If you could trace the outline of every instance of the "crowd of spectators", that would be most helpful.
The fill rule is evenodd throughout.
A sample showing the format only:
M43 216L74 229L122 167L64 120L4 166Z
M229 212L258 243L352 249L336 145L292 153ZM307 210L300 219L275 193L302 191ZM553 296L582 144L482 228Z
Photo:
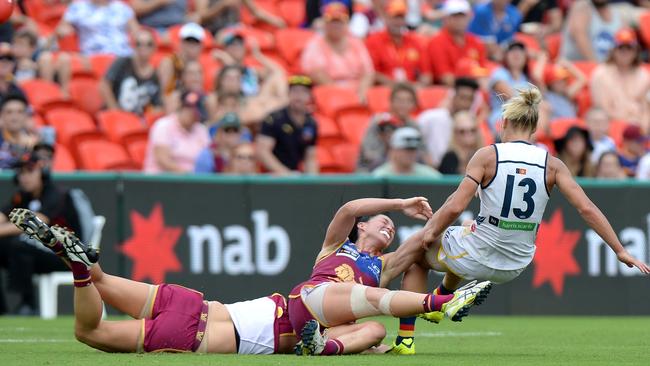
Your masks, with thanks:
M544 94L535 142L563 160L575 176L615 179L650 179L650 81L647 33L643 31L646 2L595 0L494 0L469 2L465 0L306 0L299 10L279 11L279 0L22 0L10 20L0 26L0 169L10 169L18 158L38 145L52 152L67 148L77 169L85 169L83 154L75 150L83 134L73 135L61 124L76 125L82 122L51 112L73 109L99 124L94 138L109 133L100 122L101 110L120 111L136 117L140 124L129 128L139 133L112 139L132 165L113 165L113 169L141 169L146 173L256 174L291 175L328 173L334 159L335 171L379 176L408 175L438 177L444 174L461 174L472 155L482 146L499 141L502 105L520 89L536 85ZM90 111L79 102L93 93L73 86L78 79L95 81L98 106ZM43 102L45 89L26 89L34 79L55 86L59 97ZM277 45L281 31L298 30L310 36ZM42 20L37 5L61 8L58 20ZM142 153L129 147L138 135ZM317 106L346 104L329 112ZM295 48L293 56L280 52L280 48ZM354 120L357 126L343 125Z

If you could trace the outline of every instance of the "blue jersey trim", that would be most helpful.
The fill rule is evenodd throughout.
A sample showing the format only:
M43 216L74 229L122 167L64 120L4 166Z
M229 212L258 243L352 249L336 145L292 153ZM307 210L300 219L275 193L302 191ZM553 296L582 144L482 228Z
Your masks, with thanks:
M545 169L545 166L540 165L532 163L522 161L510 160L503 160L505 161L501 161L501 163L511 163L522 164L537 167L543 169Z
M547 183L547 175L548 155L548 150L546 153L546 156L544 168L544 184L545 190L549 198L550 198L550 194Z

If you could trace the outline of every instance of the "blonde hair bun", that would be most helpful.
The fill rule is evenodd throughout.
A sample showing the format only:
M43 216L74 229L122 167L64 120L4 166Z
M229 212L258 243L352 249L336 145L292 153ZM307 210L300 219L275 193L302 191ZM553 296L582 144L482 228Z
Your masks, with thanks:
M529 84L528 89L517 89L518 95L514 96L503 105L503 119L508 121L514 125L518 129L534 131L536 129L539 116L539 106L542 100L542 95L540 91L536 86Z

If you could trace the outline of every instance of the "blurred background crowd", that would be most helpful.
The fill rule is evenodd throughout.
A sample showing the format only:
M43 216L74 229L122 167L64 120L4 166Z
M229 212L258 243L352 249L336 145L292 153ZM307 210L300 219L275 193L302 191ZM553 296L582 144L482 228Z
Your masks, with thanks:
M18 0L12 17L0 27L0 169L24 169L18 162L27 153L36 153L45 165L58 172L122 170L189 174L286 175L337 173L360 173L378 176L407 175L429 177L464 173L464 167L477 149L499 141L501 105L519 89L535 84L545 95L535 142L563 160L575 176L614 179L650 179L649 131L650 127L650 2L643 0L474 0L319 0Z

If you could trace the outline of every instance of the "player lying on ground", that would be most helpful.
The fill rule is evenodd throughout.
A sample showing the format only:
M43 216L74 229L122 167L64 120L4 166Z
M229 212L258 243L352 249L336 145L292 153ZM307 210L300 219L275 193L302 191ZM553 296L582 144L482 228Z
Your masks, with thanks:
M389 290L382 288L412 265L417 258L423 257L424 251L422 245L424 230L412 236L393 253L382 254L393 240L395 232L394 225L390 218L379 213L400 210L408 216L425 220L433 214L425 198L417 197L409 199L383 199L369 198L350 201L340 208L329 225L321 250L317 257L310 279L296 286L289 296L289 315L293 328L301 334L301 341L296 348L296 354L318 354L327 355L360 352L380 342L385 337L385 327L373 321L354 325L355 320L370 316L381 315L402 316L441 311L454 321L462 319L473 304L479 304L490 290L490 283L473 284L450 295L438 296L431 294ZM356 225L358 236L354 244L347 236ZM356 223L356 217L376 215L365 222ZM321 336L321 327L326 329L325 336ZM370 328L362 324L374 324Z
M535 239L551 191L555 185L571 205L575 207L588 225L597 232L616 254L618 259L629 267L635 266L644 274L650 273L650 267L631 256L621 244L609 222L576 182L568 169L560 159L549 155L547 151L530 143L537 126L539 104L542 96L537 88L531 87L510 100L503 106L503 120L502 143L484 147L477 151L466 167L466 175L457 189L427 223L424 241L429 248L425 261L411 267L405 275L402 286L404 290L423 292L427 290L426 282L428 269L446 272L441 285L435 290L435 294L450 294L457 287L462 279L488 280L494 283L503 283L513 280L531 263L535 252ZM395 353L414 353L413 334L414 317L400 320L400 332L396 340ZM478 190L481 205L478 217L468 226L450 226L466 208Z
M40 241L64 260L72 270L74 278L74 299L75 335L78 340L94 348L109 352L158 352L162 351L212 353L266 354L291 352L297 341L289 321L285 298L279 294L253 300L224 305L217 301L204 301L202 293L181 286L166 284L154 285L138 282L104 273L97 263L98 256L95 250L84 245L69 230L56 226L50 228L31 211L24 209L14 209L10 215L10 220L27 234ZM112 321L102 320L102 300L118 310L134 318L134 320Z

